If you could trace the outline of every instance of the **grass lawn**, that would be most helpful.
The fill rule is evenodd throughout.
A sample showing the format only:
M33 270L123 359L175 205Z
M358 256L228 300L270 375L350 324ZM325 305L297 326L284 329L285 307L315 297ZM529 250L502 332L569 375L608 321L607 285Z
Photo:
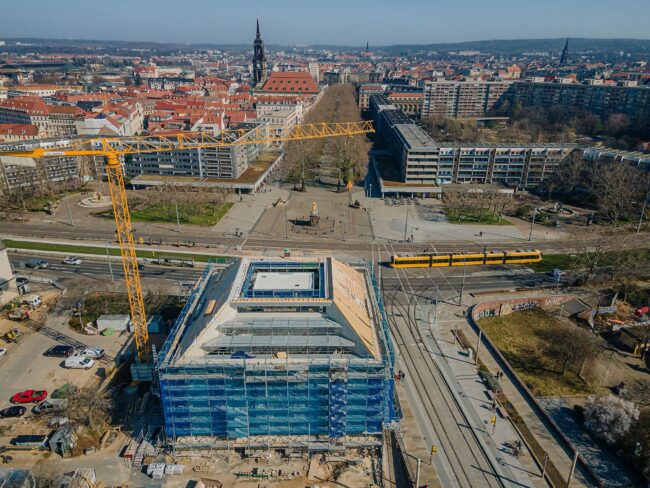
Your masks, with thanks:
M544 254L542 262L536 263L531 263L530 268L537 272L550 272L556 269L560 269L564 270L570 268L573 259L571 255L567 254Z
M474 224L497 225L513 225L509 221L504 218L499 219L499 215L491 211L484 209L464 209L456 213L452 213L445 209L446 215L449 222L453 224Z
M184 224L206 226L214 226L229 210L233 204L229 203L220 204L214 203L205 203L191 207L190 211L186 205L179 205L179 210L178 215L180 223ZM164 202L142 209L135 209L131 211L131 216L133 221L148 222L176 222L176 205L172 202Z
M3 239L4 245L8 248L13 248L38 251L55 251L68 253L72 255L81 254L106 255L106 248L80 245L57 244L42 242L19 241L7 239ZM153 258L162 256L183 259L192 259L197 262L207 262L211 258L215 259L219 262L225 262L226 258L222 257L188 253L180 253L164 251L137 250L136 253L139 258ZM109 248L108 251L110 255L115 256L121 255L119 249Z
M512 313L501 317L493 317L481 319L480 325L522 379L536 396L582 395L593 393L593 389L579 378L573 371L569 371L563 376L561 372L561 367L554 359L549 352L549 336L557 319L543 310L532 310Z

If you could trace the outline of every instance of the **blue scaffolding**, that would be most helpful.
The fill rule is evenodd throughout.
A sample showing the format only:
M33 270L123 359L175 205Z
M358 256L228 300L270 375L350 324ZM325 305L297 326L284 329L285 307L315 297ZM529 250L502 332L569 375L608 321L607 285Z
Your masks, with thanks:
M372 284L374 314L381 326L376 328L380 341L380 357L361 357L349 355L305 355L284 360L276 358L232 358L228 355L212 356L208 354L190 361L177 361L174 343L178 344L184 333L191 337L197 332L178 329L191 311L190 303L201 298L195 295L203 289L198 285L158 357L158 372L167 439L208 437L215 439L235 440L259 436L307 436L311 439L326 439L330 442L349 436L380 436L385 425L398 419L394 399L394 351L390 338L382 302L375 280L366 268L368 282ZM321 291L326 285L326 281L319 284ZM268 270L279 264L269 263ZM181 334L175 342L174 334ZM245 282L243 290L250 284Z

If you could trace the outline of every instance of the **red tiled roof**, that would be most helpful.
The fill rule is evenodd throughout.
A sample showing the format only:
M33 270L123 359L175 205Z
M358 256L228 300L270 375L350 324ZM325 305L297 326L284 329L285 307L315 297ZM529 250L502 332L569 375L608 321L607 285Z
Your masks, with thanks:
M48 108L43 99L37 96L21 96L0 101L0 108L3 108L27 113L31 115L48 115Z
M265 83L263 87L263 91L287 93L318 93L318 88L311 77L308 72L272 72L269 78Z
M67 114L76 116L77 115L83 115L84 111L80 107L74 106L67 106L50 105L48 108L50 114Z
M38 136L38 126L31 124L0 124L0 135L25 136Z

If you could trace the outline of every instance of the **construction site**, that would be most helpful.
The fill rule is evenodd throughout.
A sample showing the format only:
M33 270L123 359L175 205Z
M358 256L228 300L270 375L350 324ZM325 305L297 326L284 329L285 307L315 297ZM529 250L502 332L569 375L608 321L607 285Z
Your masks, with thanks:
M157 357L157 366L167 441L174 451L193 450L239 449L244 454L255 450L280 449L286 452L330 452L381 447L383 428L397 420L394 406L393 355L382 304L369 265L348 265L331 258L302 260L277 258L253 259L243 258L235 261L221 272L208 266Z

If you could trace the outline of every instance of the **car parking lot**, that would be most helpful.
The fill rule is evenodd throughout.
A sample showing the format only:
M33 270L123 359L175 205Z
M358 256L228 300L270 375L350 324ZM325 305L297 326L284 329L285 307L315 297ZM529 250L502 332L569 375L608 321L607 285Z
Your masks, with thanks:
M59 291L39 291L47 305L40 307L32 313L30 322L8 320L6 311L0 317L0 336L15 326L23 335L18 343L1 344L6 350L5 356L0 359L0 410L11 406L10 399L14 394L30 389L47 391L48 395L65 384L71 384L81 388L90 386L95 382L99 382L114 365L113 359L130 340L130 335L90 336L78 333L68 327L69 315L53 313L52 300ZM74 347L75 353L83 352L92 358L90 363L86 362L80 366L64 367L67 357L47 356L43 354L52 347L66 345ZM0 419L0 425L9 425L16 422L15 418ZM35 404L28 403L25 418L32 417L31 409ZM99 350L104 350L107 354L100 358Z

